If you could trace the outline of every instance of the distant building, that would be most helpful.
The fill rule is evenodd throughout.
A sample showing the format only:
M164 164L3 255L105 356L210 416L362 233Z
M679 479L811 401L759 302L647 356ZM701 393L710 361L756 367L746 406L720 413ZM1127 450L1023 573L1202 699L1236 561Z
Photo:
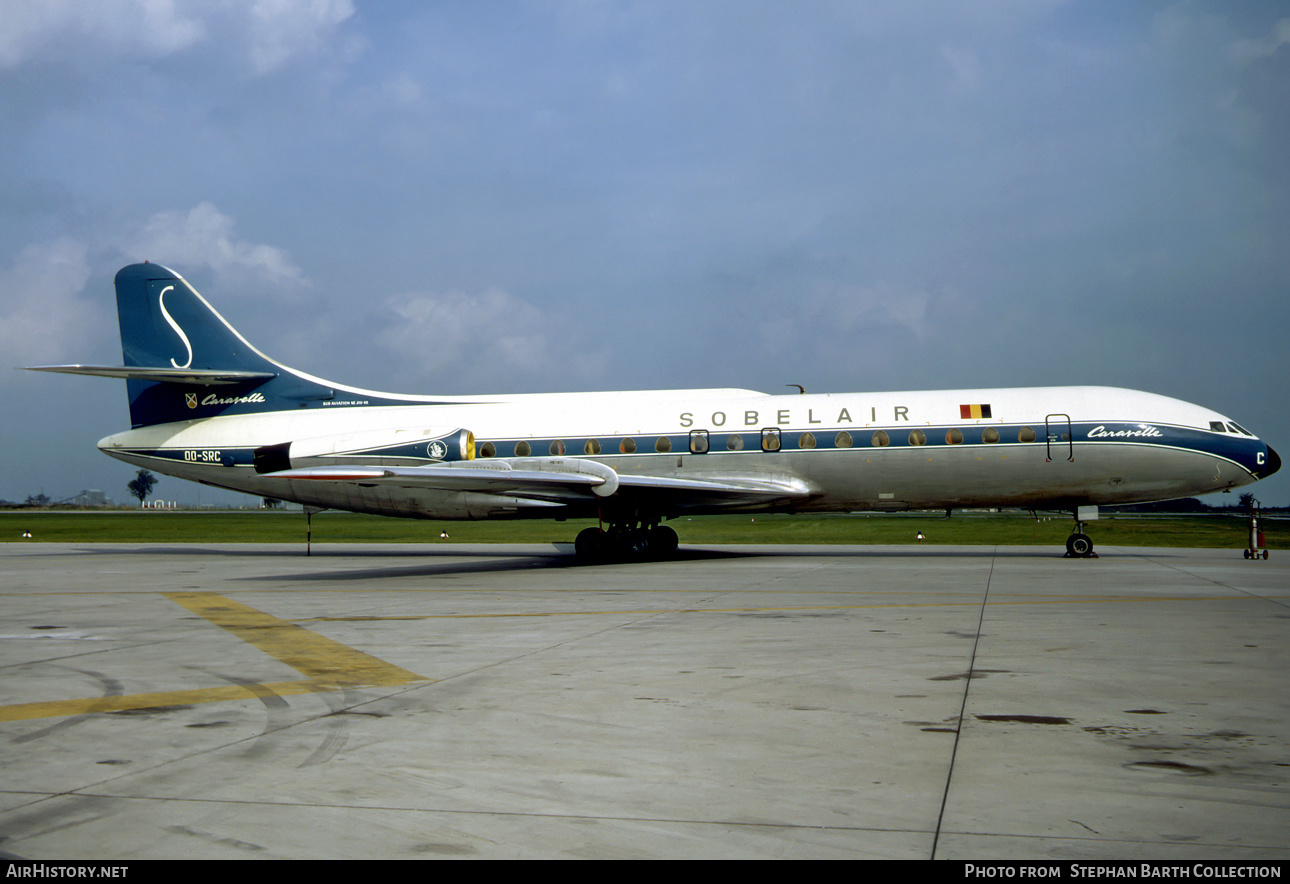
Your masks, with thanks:
M75 506L100 507L110 507L115 506L114 502L106 496L102 490L82 490L79 494L59 502L61 504Z

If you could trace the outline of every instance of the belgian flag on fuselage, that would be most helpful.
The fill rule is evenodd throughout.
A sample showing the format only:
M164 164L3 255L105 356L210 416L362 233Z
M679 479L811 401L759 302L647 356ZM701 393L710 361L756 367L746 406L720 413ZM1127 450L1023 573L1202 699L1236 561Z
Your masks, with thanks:
M965 420L970 419L990 419L992 416L990 404L960 404L960 417Z

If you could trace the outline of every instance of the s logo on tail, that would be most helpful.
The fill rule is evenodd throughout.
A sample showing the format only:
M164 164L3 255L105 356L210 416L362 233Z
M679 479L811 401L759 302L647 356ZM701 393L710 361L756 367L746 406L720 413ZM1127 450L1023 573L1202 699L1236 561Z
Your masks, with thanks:
M158 299L161 312L167 322L183 342L188 352L188 359L183 365L176 363L172 357L170 362L173 367L183 369L190 368L193 360L193 348L188 338L182 329L166 309L164 302L165 294L174 290L175 286L169 285L162 289Z

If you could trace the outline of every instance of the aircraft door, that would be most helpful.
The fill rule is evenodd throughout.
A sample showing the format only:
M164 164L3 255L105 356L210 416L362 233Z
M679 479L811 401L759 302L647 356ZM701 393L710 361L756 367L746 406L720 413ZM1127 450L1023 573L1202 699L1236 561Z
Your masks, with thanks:
M1070 418L1067 414L1055 413L1046 416L1046 462L1052 462L1054 458L1064 456L1067 462L1073 462L1073 435Z

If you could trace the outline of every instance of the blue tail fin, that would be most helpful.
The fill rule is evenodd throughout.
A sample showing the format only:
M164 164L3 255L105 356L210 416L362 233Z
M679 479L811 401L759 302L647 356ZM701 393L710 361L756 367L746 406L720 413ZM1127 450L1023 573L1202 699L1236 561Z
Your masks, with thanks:
M243 414L296 408L334 398L335 390L326 384L296 373L259 352L222 318L182 277L161 265L145 263L127 266L117 273L115 283L124 362L133 427L210 417L221 414Z

